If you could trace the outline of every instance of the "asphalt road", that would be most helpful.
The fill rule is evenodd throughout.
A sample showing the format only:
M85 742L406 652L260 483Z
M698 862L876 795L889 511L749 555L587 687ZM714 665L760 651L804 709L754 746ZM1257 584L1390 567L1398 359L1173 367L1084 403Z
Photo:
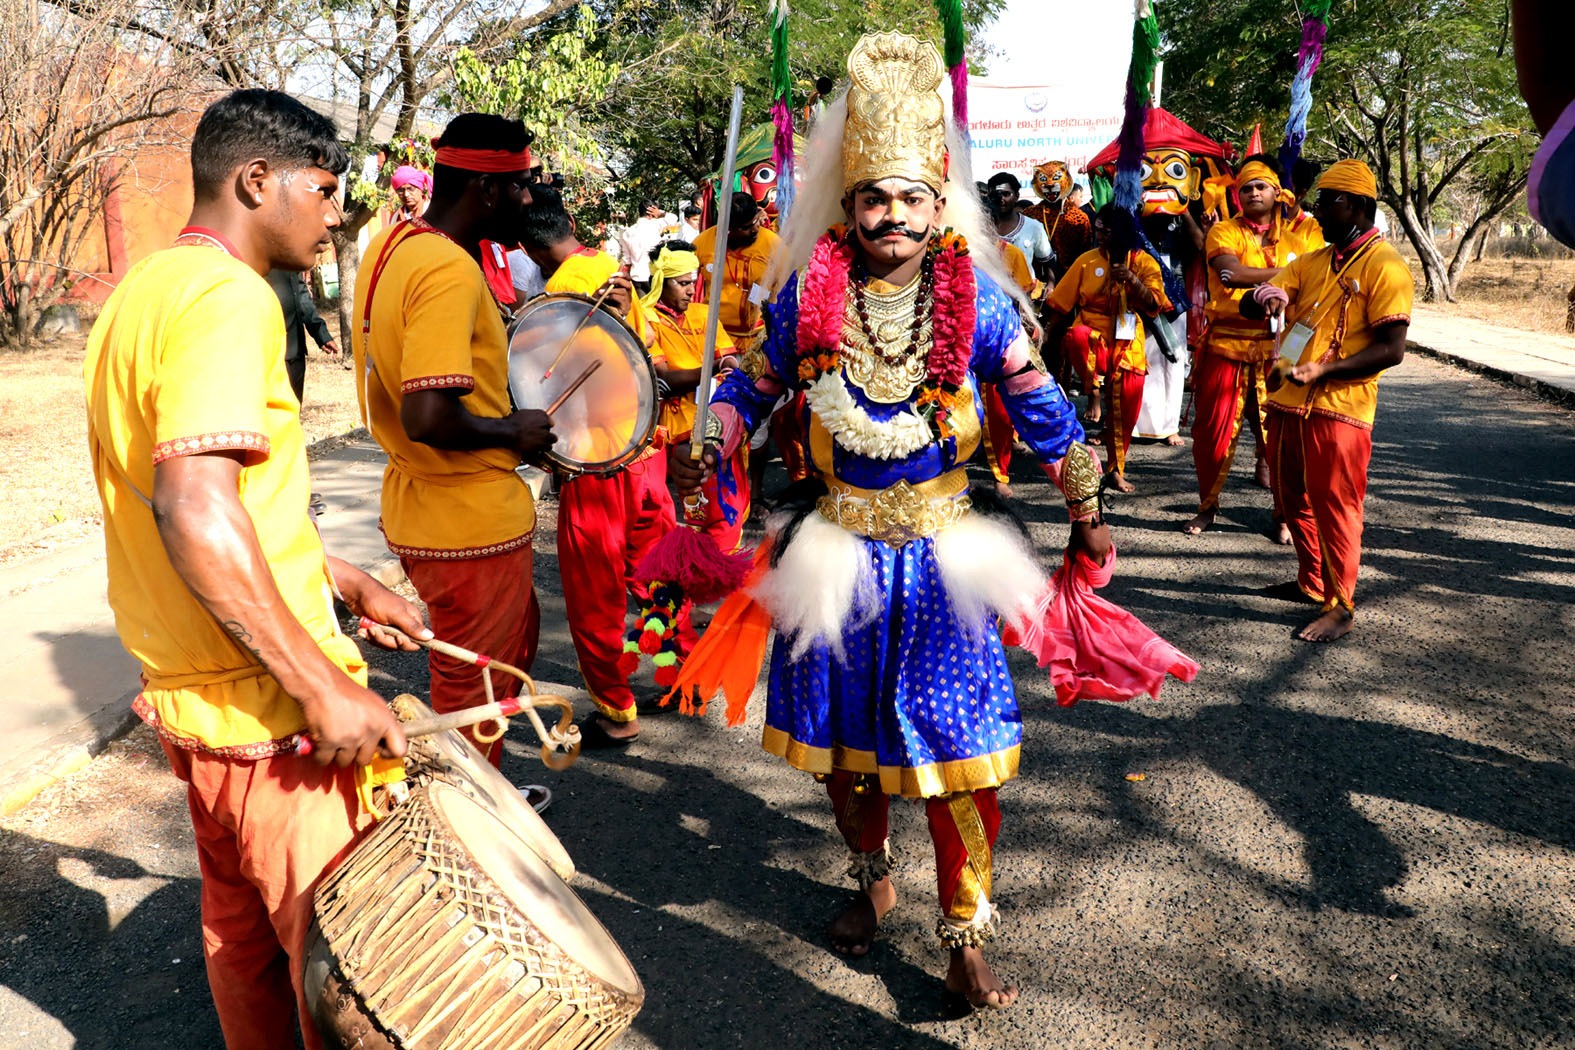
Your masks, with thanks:
M1108 592L1194 656L1204 668L1195 685L1168 687L1162 700L1060 709L1027 659L1016 660L1026 731L1022 776L1001 793L1005 824L996 856L996 890L1005 918L992 960L1025 988L1021 1004L1005 1013L954 1019L941 1012L942 951L934 943L933 865L921 808L897 806L893 834L903 898L870 959L852 965L827 951L823 927L847 896L840 850L818 785L758 750L759 702L747 729L670 717L650 720L632 750L547 774L515 729L504 771L555 787L549 819L580 867L577 890L619 941L644 979L649 1001L620 1047L1037 1048L1553 1047L1575 1045L1575 734L1570 715L1575 610L1575 414L1415 356L1385 382L1376 437L1357 632L1336 646L1312 647L1289 639L1308 612L1260 593L1294 575L1293 555L1267 542L1268 494L1249 485L1250 453L1241 455L1219 526L1198 539L1177 530L1194 508L1190 450L1135 449L1130 477L1141 489L1114 511L1121 564ZM144 730L0 827L0 1047L200 1048L220 1045L200 961L195 860L181 796ZM538 578L548 596L541 677L573 679L551 544L539 551ZM1047 559L1064 539L1060 501L1022 458L1016 487ZM420 659L377 660L379 687L423 691Z

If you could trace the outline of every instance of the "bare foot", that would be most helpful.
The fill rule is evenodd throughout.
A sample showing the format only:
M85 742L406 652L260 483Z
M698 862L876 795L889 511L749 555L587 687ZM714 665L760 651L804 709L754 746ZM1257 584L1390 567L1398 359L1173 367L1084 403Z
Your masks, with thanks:
M640 729L638 718L627 722L616 722L598 715L597 721L608 737L615 739L631 739L639 736Z
M1201 510L1195 517L1191 519L1183 526L1182 531L1188 535L1198 535L1214 524L1216 516L1216 509Z
M868 891L857 893L846 909L836 917L829 928L828 933L833 949L840 954L856 958L866 956L871 949L881 919L896 905L895 887L889 876L872 884Z
M1100 424L1102 420L1102 405L1100 396L1097 390L1089 395L1089 403L1085 415L1086 421L1092 425Z
M1001 1009L1011 1005L1018 998L1019 990L1015 985L1003 983L992 971L979 948L974 947L952 949L945 985L948 992L965 999L968 1004L975 1008Z
M1174 447L1186 447L1186 440L1178 433L1167 436L1163 441L1167 446Z
M1111 470L1107 475L1110 480L1110 485L1117 491L1126 494L1134 493L1137 489L1133 484L1126 480L1122 474Z
M1322 614L1322 615L1296 632L1295 637L1302 641L1323 643L1336 641L1348 634L1353 629L1353 615L1347 610L1339 606Z
M1008 483L1002 482L996 482L994 487L996 495L1000 498L1008 500L1015 498L1015 492Z
M1255 484L1262 488L1267 489L1271 487L1270 470L1266 459L1260 458L1256 460L1254 471L1254 478Z
M1276 524L1275 529L1271 534L1271 538L1275 544L1285 546L1290 546L1293 542L1291 531L1286 523L1280 522Z

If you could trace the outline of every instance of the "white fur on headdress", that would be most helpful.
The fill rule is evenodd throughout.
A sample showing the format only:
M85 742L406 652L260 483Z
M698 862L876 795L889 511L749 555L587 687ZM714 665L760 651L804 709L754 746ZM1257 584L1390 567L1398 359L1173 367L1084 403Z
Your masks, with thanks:
M842 159L843 141L848 108L846 87L810 127L803 155L805 161L792 209L782 231L783 243L772 257L764 283L774 291L780 289L789 276L807 266L819 237L831 226L849 221L842 202L844 196ZM947 98L946 140L950 158L948 180L942 191L947 200L940 223L954 229L967 241L974 265L1023 306L1031 305L1008 271L993 221L988 218L978 196L966 142L950 117L950 102Z

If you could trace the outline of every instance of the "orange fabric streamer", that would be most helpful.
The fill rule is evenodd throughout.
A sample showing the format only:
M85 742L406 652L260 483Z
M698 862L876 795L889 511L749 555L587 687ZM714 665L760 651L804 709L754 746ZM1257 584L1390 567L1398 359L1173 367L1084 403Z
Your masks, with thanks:
M703 716L710 700L720 692L726 699L726 725L737 726L744 722L748 703L763 665L772 622L767 610L751 597L750 590L769 568L769 544L763 544L757 549L752 570L743 586L724 601L699 643L684 662L673 686L662 700L663 705L670 703L675 694L679 696L680 712L687 715Z

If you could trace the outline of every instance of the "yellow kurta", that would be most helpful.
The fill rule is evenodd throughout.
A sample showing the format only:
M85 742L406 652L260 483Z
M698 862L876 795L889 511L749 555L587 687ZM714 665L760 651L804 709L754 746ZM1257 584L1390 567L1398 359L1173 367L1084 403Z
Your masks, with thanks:
M1291 299L1286 316L1287 327L1300 320L1315 325L1315 333L1297 363L1324 362L1352 357L1373 345L1375 328L1394 322L1409 322L1414 300L1414 284L1409 268L1392 245L1380 238L1360 249L1337 271L1332 245L1301 257L1286 267L1273 283L1285 290ZM1373 426L1380 373L1355 380L1330 379L1302 387L1286 382L1270 396L1270 409L1306 415L1310 413L1325 415L1366 428Z
M653 329L656 341L652 349L653 360L673 370L700 369L703 358L707 308L705 304L692 302L683 316L678 316L659 306L652 311ZM670 440L677 442L685 440L692 431L697 408L694 392L682 396L664 399L661 409L661 424ZM719 360L735 348L731 338L719 327L714 358Z
M291 613L332 660L364 684L366 668L354 643L338 631L323 545L308 513L309 479L299 409L284 367L285 336L279 302L267 282L242 262L213 247L179 246L156 253L132 269L107 302L88 339L85 372L90 453L104 514L109 600L123 644L141 664L148 683L136 705L138 712L178 745L246 759L277 753L304 724L300 707L198 602L169 562L150 507L156 464L181 456L221 451L245 453L237 491L276 584Z
M747 247L726 252L726 281L722 290L719 323L739 345L747 347L750 339L763 325L763 315L759 302L751 302L751 297L760 298L755 288L763 281L772 255L781 243L779 236L768 229L760 229L755 241ZM701 263L704 286L712 279L711 266L715 252L716 227L711 227L700 234L695 243L695 249ZM704 294L703 288L697 295Z
M1208 233L1205 258L1211 263L1219 256L1235 256L1244 267L1258 269L1280 269L1301 256L1324 246L1324 238L1316 221L1302 213L1294 222L1283 223L1278 243L1267 247L1259 243L1257 234L1237 217L1220 221ZM1239 304L1247 289L1226 287L1211 264L1208 268L1209 301L1206 308L1208 324L1208 352L1231 360L1261 361L1274 357L1273 338L1266 321L1252 321L1240 316Z
M1077 312L1081 322L1100 334L1113 350L1119 346L1115 335L1118 316L1125 301L1118 288L1110 287L1109 275L1111 264L1102 251L1096 249L1079 256L1056 285L1047 302L1051 308L1067 316ZM1161 313L1171 308L1164 291L1163 279L1158 263L1146 252L1132 252L1129 265L1147 289L1158 298ZM1134 338L1115 361L1114 368L1141 374L1147 373L1144 326L1139 322Z
M530 491L514 470L521 460L510 449L442 450L412 440L400 420L403 398L411 392L431 390L461 391L463 408L478 417L503 418L512 412L508 388L507 338L503 322L479 265L463 248L437 232L409 234L390 252L372 294L369 332L360 328L375 266L395 228L378 233L368 246L356 289L352 338L361 410L376 441L389 455L382 492L382 527L391 550L398 554L438 558L478 557L510 551L528 543L536 520Z

